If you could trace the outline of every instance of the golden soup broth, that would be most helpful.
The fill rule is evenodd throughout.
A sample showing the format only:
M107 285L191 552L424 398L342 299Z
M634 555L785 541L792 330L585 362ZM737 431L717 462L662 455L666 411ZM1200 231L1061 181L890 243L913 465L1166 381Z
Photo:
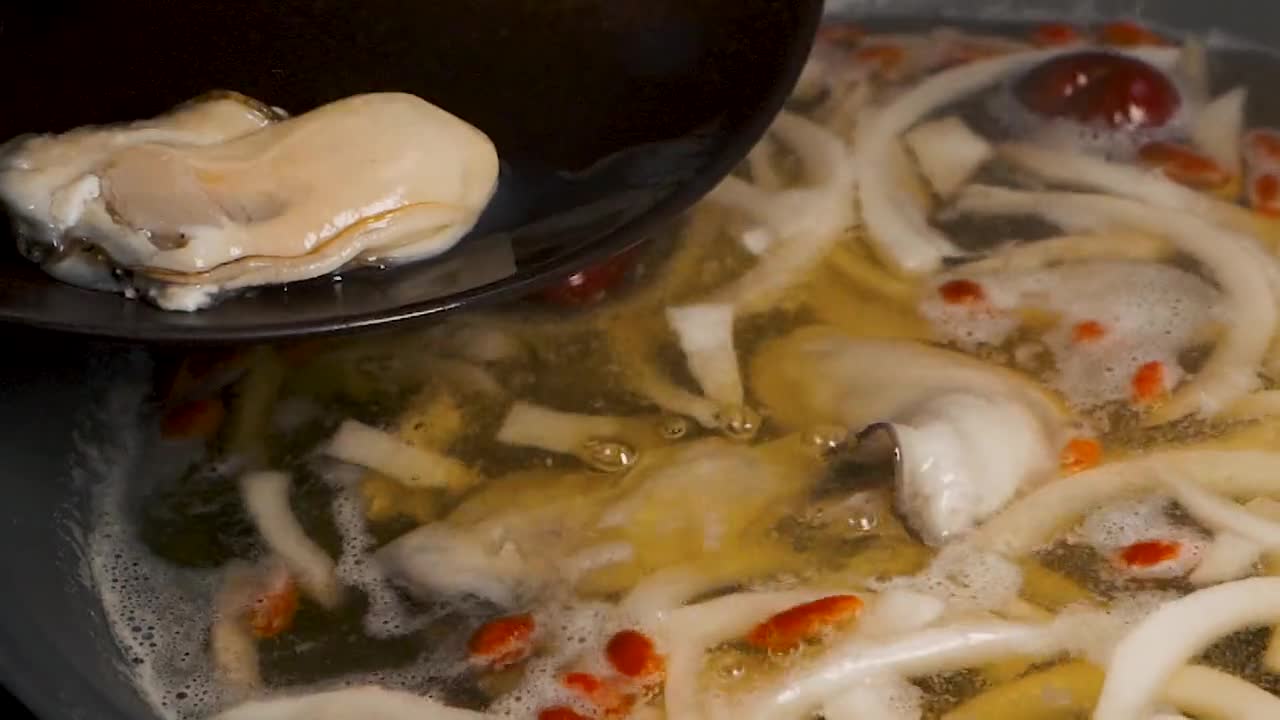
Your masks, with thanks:
M1045 626L1080 615L1073 643L889 671L880 696L833 694L762 717L1088 719L1116 668L1105 663L1123 636L1175 597L1275 572L1274 547L1229 533L1161 474L1196 485L1197 473L1249 475L1229 462L1161 460L1173 451L1247 453L1277 449L1276 399L1267 392L1277 356L1267 346L1276 316L1252 312L1274 292L1267 269L1278 232L1261 179L1273 171L1253 113L1233 123L1218 77L1247 77L1259 58L1230 48L1207 50L1208 82L1197 76L1199 52L1113 25L1079 29L1078 42L1112 42L1104 52L1136 52L1181 93L1178 114L1164 126L1111 127L1115 89L1089 87L1052 117L1028 108L1028 94L1055 90L1018 84L1046 55L905 119L878 151L875 131L928 79L1073 40L1061 26L989 35L942 28L880 34L830 22L789 112L727 185L635 256L626 282L575 308L532 301L419 329L182 359L162 367L153 405L159 423L125 503L106 503L95 550L108 613L149 699L171 717L203 717L248 698L368 683L409 690L455 706L529 719L560 705L584 717L663 717L677 706L709 718L827 663L842 643L882 644L967 621ZM790 591L799 610L779 619L786 602L689 654L697 633L633 614L635 588L667 587L663 615L719 599ZM1280 693L1280 679L1264 659L1273 639L1267 622L1247 621L1185 658ZM962 488L948 505L929 493L942 476L919 470L913 495L895 497L892 464L852 459L866 424L906 427L905 464L933 457ZM1216 501L1278 533L1280 481L1204 483ZM653 682L628 677L605 641L626 628L641 630L667 675ZM1101 477L1094 502L1036 502L1040 494L1152 458L1149 483ZM940 617L895 627L876 604L895 591L938 603ZM517 630L481 639L485 622L528 613L535 633L529 642ZM1216 709L1157 691L1149 704L1207 720ZM912 218L929 220L952 248L911 247ZM1230 236L1178 236L1182 214ZM963 396L1003 403L968 415L943 400ZM566 672L589 673L606 691L576 691ZM1066 168L1054 156L1105 163L1104 172ZM423 526L439 538L396 553ZM296 550L296 534L318 547L324 562ZM283 490L262 480L262 470L286 472ZM903 133L939 119L934 138ZM1199 126L1211 106L1227 119ZM993 185L1024 196L978 195Z

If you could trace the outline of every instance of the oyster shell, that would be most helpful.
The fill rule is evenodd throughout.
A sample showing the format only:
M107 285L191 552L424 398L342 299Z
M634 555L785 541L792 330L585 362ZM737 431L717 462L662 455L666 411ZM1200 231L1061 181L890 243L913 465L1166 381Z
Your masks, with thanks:
M206 307L223 291L309 279L358 263L410 261L446 252L472 228L497 187L498 159L494 146L482 132L412 94L382 93L349 97L293 118L236 93L220 93L192 101L159 118L119 126L82 128L62 134L20 138L9 145L0 161L0 198L15 218L21 251L59 279L90 288L143 294L164 309L188 311Z

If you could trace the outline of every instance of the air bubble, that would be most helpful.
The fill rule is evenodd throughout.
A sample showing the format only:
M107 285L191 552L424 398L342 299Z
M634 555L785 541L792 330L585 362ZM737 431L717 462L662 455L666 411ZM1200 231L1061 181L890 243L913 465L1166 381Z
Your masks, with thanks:
M824 453L833 451L848 440L849 432L846 428L834 425L825 425L811 429L804 437L805 442L814 446Z
M579 456L584 463L596 470L603 472L612 473L624 471L633 466L638 460L639 456L637 451L629 445L621 442L605 440L592 439L585 442Z
M659 433L664 439L673 441L682 438L687 434L689 427L688 421L685 418L677 416L668 416L663 418L659 423Z
M759 431L762 420L761 416L753 410L744 406L725 407L718 415L717 418L721 431L727 436L734 440L747 441L753 439Z

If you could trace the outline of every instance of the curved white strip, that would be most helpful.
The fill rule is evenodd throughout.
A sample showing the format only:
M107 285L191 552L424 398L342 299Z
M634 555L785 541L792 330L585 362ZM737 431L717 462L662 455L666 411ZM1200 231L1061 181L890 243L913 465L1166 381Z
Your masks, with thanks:
M1177 670L1164 690L1162 700L1174 706L1179 710L1199 717L1228 718L1235 720L1272 720L1280 717L1280 698L1243 679L1215 669L1198 665L1190 665Z
M337 579L334 561L315 542L308 537L292 512L289 500L290 476L277 472L253 472L241 477L240 488L243 502L255 526L267 545L281 560L311 598L324 607L332 609L341 604L341 587Z
M373 686L365 686L290 697L282 697L245 703L215 716L212 720L481 720L494 717L488 714L450 707L430 699L405 692Z
M1028 553L1049 540L1069 523L1114 499L1150 492L1160 487L1163 478L1173 471L1203 487L1232 496L1280 495L1280 453L1259 451L1195 450L1176 450L1157 453L1129 461L1113 463L1052 482L1016 501L977 530L972 537L974 542L1014 557Z
M1257 373L1266 355L1280 315L1272 282L1275 262L1253 238L1234 233L1204 221L1190 212L1164 208L1158 209L1130 200L1100 195L1066 192L1030 192L986 186L969 186L957 199L957 210L994 215L1034 215L1067 227L1120 225L1167 237L1178 249L1204 265L1223 290L1226 315L1231 322L1201 370L1175 391L1172 397L1149 414L1148 424L1170 422L1194 413L1212 415L1253 390L1258 383Z
M1109 665L1106 680L1092 720L1133 720L1151 712L1153 705L1176 671L1211 643L1228 634L1251 626L1280 621L1280 578L1251 578L1200 590L1162 606L1133 629L1118 645Z
M474 476L464 464L446 455L408 444L392 435L354 420L345 420L323 450L324 454L341 461L376 471L414 488L444 488L457 491L467 488L474 480Z

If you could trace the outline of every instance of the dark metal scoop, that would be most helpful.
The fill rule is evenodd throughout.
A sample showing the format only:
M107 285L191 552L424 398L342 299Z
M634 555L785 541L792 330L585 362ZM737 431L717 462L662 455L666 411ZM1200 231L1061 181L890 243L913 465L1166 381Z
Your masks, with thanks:
M0 322L128 339L163 341L246 341L370 327L526 293L625 249L695 202L721 179L762 135L800 73L820 17L822 0L195 0L165 3L149 0L14 0L0 5L0 95L0 140L27 132L61 132L77 126L151 117L212 89L233 89L296 114L354 93L408 91L445 108L485 131L495 141L504 163L499 193L476 230L445 258L390 270L361 270L344 274L340 282L325 279L260 290L197 314L167 313L138 302L60 284L17 255L8 226L0 231Z

